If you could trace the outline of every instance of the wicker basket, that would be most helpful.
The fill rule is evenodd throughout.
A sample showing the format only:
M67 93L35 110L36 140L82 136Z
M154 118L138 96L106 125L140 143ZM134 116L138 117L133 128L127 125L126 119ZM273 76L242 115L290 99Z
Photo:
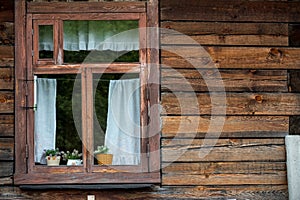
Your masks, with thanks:
M112 164L113 154L97 154L96 157L99 165L110 165Z

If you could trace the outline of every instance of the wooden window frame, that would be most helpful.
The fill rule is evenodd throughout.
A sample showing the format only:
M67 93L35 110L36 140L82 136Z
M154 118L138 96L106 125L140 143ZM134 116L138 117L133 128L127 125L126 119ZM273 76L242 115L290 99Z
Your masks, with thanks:
M158 32L147 33L144 28L140 35L140 63L112 63L107 68L107 64L81 64L63 65L62 60L62 43L58 42L62 37L61 20L71 19L90 20L94 19L109 20L115 19L122 20L139 20L139 27L157 27L158 23L157 11L158 7L157 1L143 2L82 2L70 3L62 2L40 3L21 0L15 2L15 13L16 21L20 19L21 25L16 25L16 48L15 53L16 81L15 114L16 118L15 131L15 172L14 181L15 185L38 184L95 184L112 183L116 184L133 183L160 183L160 128L159 111L155 109L148 109L153 105L159 104L159 85L150 83L159 81L158 42ZM93 157L88 150L93 148L92 139L92 120L84 120L82 125L87 131L83 135L83 153L86 158L82 167L65 166L53 167L38 166L34 164L33 156L34 152L33 127L33 112L32 108L33 102L33 74L82 74L82 86L89 89L93 87L89 80L94 73L116 73L129 71L139 73L142 87L140 97L144 99L141 114L141 123L143 128L142 133L146 141L142 142L141 151L148 157L140 157L143 161L140 166L97 166L92 164ZM40 59L32 54L32 50L38 53L36 38L38 33L32 32L32 28L40 24L54 24L54 59ZM82 118L87 119L93 116L93 108L88 106L83 108ZM93 103L92 94L81 94L88 97L83 104ZM151 119L151 126L147 127L148 120ZM153 16L149 21L149 16ZM152 38L151 44L149 38Z

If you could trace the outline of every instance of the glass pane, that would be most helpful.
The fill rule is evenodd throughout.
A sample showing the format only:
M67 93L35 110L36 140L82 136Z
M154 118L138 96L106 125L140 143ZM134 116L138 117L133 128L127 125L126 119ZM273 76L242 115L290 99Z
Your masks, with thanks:
M39 25L39 58L42 59L50 58L51 60L53 57L53 25Z
M139 38L138 21L134 20L124 21L125 20L103 21L90 20L92 21L64 21L64 63L80 63L84 62L88 63L105 62L139 62Z
M140 164L140 83L138 74L96 74L93 76L94 98L94 135L95 165L136 165ZM108 148L108 152L103 151L103 146ZM107 157L112 159L110 162ZM106 154L113 154L111 155L104 155Z
M35 114L35 163L46 164L41 158L42 157L41 152L45 149L56 149L58 148L61 155L60 165L81 165L82 156L80 155L82 151L81 128L81 83L80 79L76 79L76 75L39 75L35 81L36 106L37 106ZM72 159L80 159L77 161L69 161ZM78 156L75 155L77 152Z

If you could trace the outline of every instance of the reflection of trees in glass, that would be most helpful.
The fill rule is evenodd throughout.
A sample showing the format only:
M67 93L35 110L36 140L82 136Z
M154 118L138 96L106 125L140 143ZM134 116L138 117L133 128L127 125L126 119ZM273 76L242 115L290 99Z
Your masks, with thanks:
M81 89L79 84L75 85L74 86L74 82L76 77L75 75L64 75L64 79L57 79L57 99L56 103L57 113L56 115L57 119L57 129L56 146L63 150L67 150L71 151L74 149L82 150L81 131ZM74 110L74 115L73 117L72 104L73 103L75 104L74 108L77 108L77 110ZM75 121L79 126L77 131L75 126ZM73 90L74 88L77 93L75 92L72 100ZM79 81L76 82L79 83Z
M121 52L112 51L108 50L104 51L66 51L65 49L64 54L64 63L84 63L82 62L91 63L100 63L109 62L109 63L113 61L116 62L138 62L139 60L139 51ZM91 52L93 54L87 58L89 59L86 59L87 57Z

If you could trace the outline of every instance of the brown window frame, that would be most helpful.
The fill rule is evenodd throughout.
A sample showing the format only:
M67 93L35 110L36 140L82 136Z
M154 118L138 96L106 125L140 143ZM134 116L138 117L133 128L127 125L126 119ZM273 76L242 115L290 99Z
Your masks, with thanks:
M16 82L15 113L16 117L15 132L15 152L16 156L14 181L16 185L37 184L73 184L132 183L159 183L160 179L159 126L159 111L148 112L150 105L159 104L158 85L148 84L154 80L158 81L158 51L151 48L148 39L150 35L157 42L158 33L147 33L144 28L140 33L140 63L112 63L107 68L107 64L63 64L62 59L62 20L138 20L140 28L157 25L157 21L147 20L149 13L146 12L147 8L153 11L157 8L157 3L137 2L94 2L72 3L60 2L42 3L20 1L15 4L16 12L16 18L23 22L23 26L16 25ZM84 96L82 105L86 105L82 108L83 146L84 163L82 167L65 166L53 167L48 167L35 165L33 157L34 151L33 126L33 76L37 74L77 74L81 72L82 86L87 90L82 90ZM115 166L111 167L93 165L93 155L87 150L93 148L92 135L93 123L91 119L93 115L93 107L88 105L93 105L91 79L94 73L122 73L129 72L139 73L141 82L141 110L142 140L141 145L142 161L140 166ZM38 25L52 24L54 28L54 59L39 59L34 52L38 52L37 46L38 36L36 29ZM147 127L149 119L153 122L151 126ZM110 9L116 7L121 9Z

